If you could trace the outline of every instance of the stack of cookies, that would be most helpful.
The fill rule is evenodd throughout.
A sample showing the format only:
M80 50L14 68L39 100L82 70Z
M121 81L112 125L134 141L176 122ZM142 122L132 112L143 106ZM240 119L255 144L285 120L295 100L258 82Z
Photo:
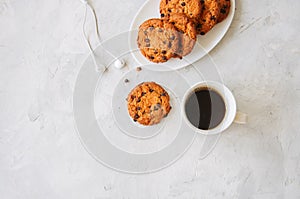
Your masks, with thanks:
M138 46L142 54L149 60L156 63L165 62L172 58L181 58L191 52L197 39L197 35L204 35L208 32L218 23L222 22L227 16L229 12L231 4L230 5L230 0L161 0L160 5L160 10L161 18L155 18L147 20L140 25L138 33L138 38L137 40Z

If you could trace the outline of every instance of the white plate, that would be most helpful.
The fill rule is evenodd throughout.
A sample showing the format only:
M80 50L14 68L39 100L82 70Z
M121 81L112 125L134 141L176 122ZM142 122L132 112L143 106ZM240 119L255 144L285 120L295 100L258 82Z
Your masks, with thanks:
M234 16L235 6L235 0L231 0L231 6L229 14L227 18L222 22L218 24L210 31L204 36L199 35L197 39L197 43L191 53L183 58L182 60L178 59L172 59L165 63L156 64L158 70L166 70L175 69L179 69L191 64L195 62L203 57L215 47L220 41L228 30L232 21ZM137 50L138 48L136 40L137 38L137 30L142 23L146 20L152 18L160 18L159 8L160 0L147 0L138 12L133 21L130 28L131 32L130 38L130 47L137 62L142 65L148 65L152 63L149 61ZM160 67L162 66L169 66L167 67Z

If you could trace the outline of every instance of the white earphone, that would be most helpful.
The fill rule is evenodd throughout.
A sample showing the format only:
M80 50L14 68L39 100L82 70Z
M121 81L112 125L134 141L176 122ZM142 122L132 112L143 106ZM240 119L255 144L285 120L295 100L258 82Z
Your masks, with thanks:
M119 60L121 59L117 59L114 63L114 66L119 69L123 68L126 64L123 59Z
M100 64L98 64L95 58L94 51L91 46L89 41L85 33L85 25L86 21L87 7L89 7L92 11L93 15L95 19L95 24L98 39L101 45L101 42L98 31L98 28L96 16L94 10L88 2L88 0L80 0L84 5L85 3L86 8L85 10L83 27L83 32L85 39L86 42L92 55L92 58L94 63L96 67L96 71L98 72L102 72L105 71L106 67L104 65ZM123 68L126 64L126 63L123 59L119 59L112 54L112 53L107 50L105 51L110 54L116 61L114 62L114 66L119 69Z

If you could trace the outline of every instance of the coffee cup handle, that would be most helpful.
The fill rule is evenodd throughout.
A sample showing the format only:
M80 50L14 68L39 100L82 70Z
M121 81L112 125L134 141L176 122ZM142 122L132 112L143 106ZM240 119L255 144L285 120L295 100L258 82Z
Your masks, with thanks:
M248 121L248 115L246 113L238 112L237 111L234 121L234 123L241 124L246 124Z

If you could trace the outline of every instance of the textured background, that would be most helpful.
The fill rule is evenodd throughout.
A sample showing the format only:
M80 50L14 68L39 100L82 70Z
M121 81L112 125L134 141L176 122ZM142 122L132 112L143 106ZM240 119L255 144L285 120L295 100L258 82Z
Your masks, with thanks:
M249 114L249 123L245 126L233 125L223 134L214 151L204 160L199 160L199 149L196 141L184 157L167 169L149 175L133 175L118 173L103 166L94 160L83 148L76 133L72 116L72 92L78 71L88 53L81 30L84 11L84 6L77 0L0 0L0 198L68 198L123 199L181 198L279 198L300 198L300 136L299 132L300 104L300 34L300 1L290 0L283 1L275 0L252 1L248 0L237 0L236 14L232 25L222 42L210 54L218 65L227 86L234 92L240 109ZM127 30L132 19L144 0L100 0L91 2L96 10L103 39ZM92 27L90 15L86 27ZM94 41L92 28L89 28L89 34Z

